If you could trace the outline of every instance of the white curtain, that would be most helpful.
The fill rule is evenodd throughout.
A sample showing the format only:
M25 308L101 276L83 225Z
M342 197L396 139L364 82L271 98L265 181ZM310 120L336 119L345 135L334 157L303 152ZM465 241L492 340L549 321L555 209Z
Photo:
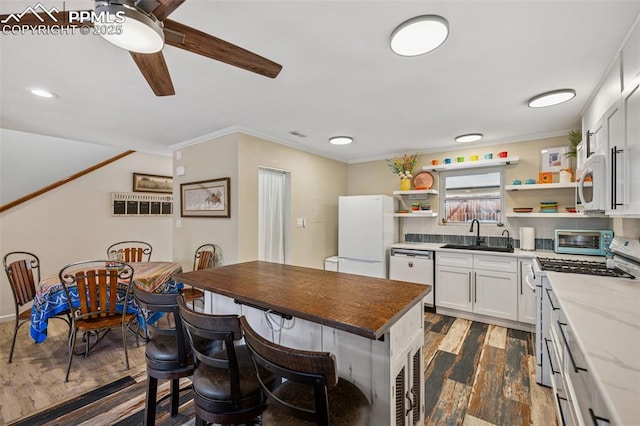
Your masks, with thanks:
M286 188L286 172L269 169L260 168L258 181L259 187L258 195L259 199L258 207L259 221L258 237L259 251L258 256L259 260L281 263L285 263L285 212Z

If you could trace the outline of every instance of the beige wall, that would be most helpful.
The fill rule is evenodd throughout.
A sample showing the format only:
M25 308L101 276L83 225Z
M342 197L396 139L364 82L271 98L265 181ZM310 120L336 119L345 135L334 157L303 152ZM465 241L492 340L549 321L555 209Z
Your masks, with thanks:
M2 213L0 217L0 251L3 255L14 250L33 252L41 259L41 271L44 276L55 274L66 264L81 260L106 258L106 248L112 243L123 240L145 240L153 246L152 260L172 260L172 249L171 217L113 217L110 212L110 192L132 192L132 173L137 172L161 175L171 175L171 158L152 154L134 153L93 172ZM0 320L13 319L13 299L6 276L3 272L0 276Z
M192 269L194 252L197 247L205 243L214 243L222 249L225 264L236 263L238 259L238 204L239 185L238 176L238 134L231 134L225 136L177 150L173 153L174 161L174 170L181 166L185 168L185 174L181 176L174 176L174 196L177 201L174 217L173 238L173 256L175 261L181 263L185 272ZM205 218L181 217L179 205L180 195L180 184L220 178L230 177L230 218Z
M214 242L221 247L227 264L258 259L258 209L258 169L263 166L291 172L291 264L319 268L323 268L324 258L337 254L337 196L346 194L347 165L342 163L290 148L252 136L236 133L184 148L179 150L181 159L177 161L177 150L174 154L175 166L185 166L186 176L175 177L176 192L180 183L230 176L231 180L231 219L193 218L175 218L181 222L180 228L174 228L174 258L189 267L195 248L202 242ZM295 218L306 218L306 228L295 227Z
M258 195L257 188L259 167L267 167L289 171L291 179L291 238L290 263L295 265L322 268L326 257L337 254L337 209L338 195L346 195L347 169L346 164L250 136L242 134L240 138L240 155L239 179L241 189L239 213L241 226L239 230L240 251L239 260L257 260L258 252L258 216L257 205ZM296 218L305 218L306 228L295 227Z

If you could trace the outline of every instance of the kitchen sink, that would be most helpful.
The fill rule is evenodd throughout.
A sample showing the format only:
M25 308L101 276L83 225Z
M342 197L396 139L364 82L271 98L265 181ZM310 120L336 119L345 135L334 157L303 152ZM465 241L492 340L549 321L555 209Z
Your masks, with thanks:
M485 245L465 245L451 244L442 245L441 248L448 249L456 249L467 250L484 251L499 252L512 253L514 252L514 248L510 246L508 247L484 246Z

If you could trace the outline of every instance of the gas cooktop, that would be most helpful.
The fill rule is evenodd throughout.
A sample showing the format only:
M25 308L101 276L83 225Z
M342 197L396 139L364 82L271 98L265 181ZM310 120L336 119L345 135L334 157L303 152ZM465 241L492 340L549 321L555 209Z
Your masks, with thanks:
M542 270L547 271L593 275L611 277L628 278L632 279L636 277L617 267L613 269L607 268L605 262L585 261L563 259L551 258L545 258L537 257L538 261Z

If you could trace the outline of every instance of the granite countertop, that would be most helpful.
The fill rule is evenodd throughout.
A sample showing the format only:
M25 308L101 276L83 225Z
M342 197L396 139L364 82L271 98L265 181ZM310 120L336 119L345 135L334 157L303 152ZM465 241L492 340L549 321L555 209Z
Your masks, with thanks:
M611 412L613 424L625 425L640 424L640 279L608 278L586 275L547 272L547 276L569 325L576 336L576 340L586 359L588 369Z
M481 251L477 250L445 249L441 248L445 243L395 243L390 246L392 248L401 248L421 250L439 251L448 252L454 252L472 254L490 255L499 256L509 256L523 258L528 258L532 259L536 257L565 258L599 261L604 261L604 257L598 256L590 256L566 254L559 254L549 250L542 250L528 251L515 248L513 253L503 252Z

